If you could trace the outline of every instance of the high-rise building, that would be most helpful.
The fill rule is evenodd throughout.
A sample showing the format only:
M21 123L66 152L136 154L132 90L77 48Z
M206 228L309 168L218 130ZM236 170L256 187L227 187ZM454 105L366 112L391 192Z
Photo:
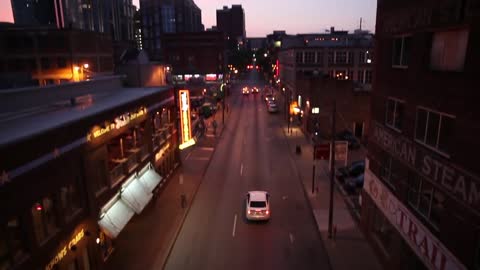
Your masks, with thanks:
M177 1L173 0L163 0L159 1L153 0L141 0L140 2L142 22L142 33L143 47L149 54L151 60L162 60L162 44L161 40L164 33L199 32L205 30L201 21L201 11L193 0L181 0Z
M245 42L246 35L245 28L245 20L244 11L241 5L232 5L231 9L224 5L223 9L218 9L216 12L217 26L218 30L224 32L226 36L229 41L229 45L242 44Z
M477 160L480 143L477 137L480 115L478 109L478 72L480 29L480 11L476 1L441 1L416 0L400 3L396 1L378 1L377 12L374 74L373 80L371 124L362 197L362 212L361 223L368 237L383 259L385 269L480 269L480 168Z

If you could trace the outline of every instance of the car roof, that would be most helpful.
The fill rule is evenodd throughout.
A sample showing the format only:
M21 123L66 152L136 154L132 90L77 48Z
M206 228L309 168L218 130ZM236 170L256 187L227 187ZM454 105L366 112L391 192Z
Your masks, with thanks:
M253 201L266 201L266 196L267 192L265 191L249 191L248 194L250 194L250 200Z

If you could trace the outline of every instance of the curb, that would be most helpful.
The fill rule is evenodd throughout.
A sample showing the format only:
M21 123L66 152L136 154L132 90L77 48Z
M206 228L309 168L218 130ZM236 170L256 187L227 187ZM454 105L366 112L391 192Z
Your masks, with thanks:
M333 269L332 266L330 259L322 234L319 229L319 226L315 217L314 212L314 211L311 200L310 200L308 192L305 187L303 183L302 177L298 170L297 165L292 156L292 154L290 150L291 145L290 144L289 139L285 133L285 132L282 125L282 134L283 134L288 146L288 150L290 161L294 165L293 167L299 181L306 200L307 200L311 215L317 227L317 232L321 240L322 240L321 243L325 251L327 256L327 260L329 269Z
M182 229L187 216L192 206L195 199L197 193L204 179L204 177L210 165L212 158L216 152L218 141L216 141L215 144L214 150L213 150L210 158L207 162L205 168L202 173L200 182L199 183L195 189L193 193L192 198L189 204L182 217L180 224L175 232L174 236L170 242L168 249L168 252L162 264L162 265L161 269L165 269L166 264L170 256L173 249L174 244L175 244L181 230ZM219 135L218 138L221 138L221 136L226 125L223 125L223 126Z

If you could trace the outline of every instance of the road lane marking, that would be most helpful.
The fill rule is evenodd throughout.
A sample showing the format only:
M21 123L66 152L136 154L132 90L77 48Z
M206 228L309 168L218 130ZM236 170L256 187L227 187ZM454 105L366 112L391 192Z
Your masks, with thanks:
M185 158L185 161L186 159L187 161L192 153L192 151L190 151Z
M289 233L289 236L291 244L293 244L294 240L294 237L292 233Z
M234 219L233 228L232 233L232 237L235 237L236 223L237 218L237 214L235 214Z
M243 162L241 165L240 171L240 175L243 176Z

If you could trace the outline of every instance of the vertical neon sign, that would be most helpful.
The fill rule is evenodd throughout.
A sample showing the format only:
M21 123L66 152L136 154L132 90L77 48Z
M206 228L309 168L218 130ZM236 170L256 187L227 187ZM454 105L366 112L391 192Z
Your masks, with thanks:
M189 90L179 90L179 101L180 115L181 143L179 147L181 150L192 145L196 143L192 138L191 126L190 109L189 94Z

